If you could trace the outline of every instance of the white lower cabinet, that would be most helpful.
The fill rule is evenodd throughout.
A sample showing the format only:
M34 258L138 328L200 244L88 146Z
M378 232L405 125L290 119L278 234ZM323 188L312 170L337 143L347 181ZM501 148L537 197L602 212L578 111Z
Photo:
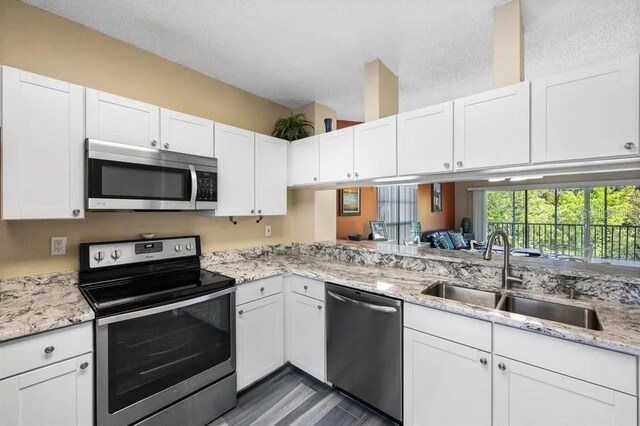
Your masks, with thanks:
M325 366L325 302L296 293L292 293L289 302L289 318L291 322L289 329L290 353L290 363L321 381L326 381Z
M410 329L404 328L404 425L437 425L441 426L474 425L491 425L491 353L482 351Z
M495 426L546 426L550 425L565 426L577 425L586 426L628 426L637 425L637 399L633 396L557 373L505 358L496 356L494 362L494 390L493 401Z
M84 355L8 378L0 381L0 425L25 426L47 425L52 426L58 425L63 426L76 425L81 426L93 424L93 354Z
M236 339L238 390L242 389L254 382L262 378L283 365L284 361L284 348L283 293L278 293L236 306ZM275 281L271 280L264 280L266 286ZM238 293L243 292L243 287L239 286ZM251 286L261 281L257 281L246 286ZM283 277L278 277L281 282ZM266 288L265 293L270 291Z

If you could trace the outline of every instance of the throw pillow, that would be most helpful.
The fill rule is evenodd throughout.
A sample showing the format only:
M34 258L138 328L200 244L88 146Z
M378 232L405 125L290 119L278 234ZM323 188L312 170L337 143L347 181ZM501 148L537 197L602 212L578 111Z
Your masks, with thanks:
M450 231L449 230L448 235L451 239L453 244L456 249L465 248L467 247L467 244L463 236L460 232L454 232Z
M445 238L442 234L437 233L432 236L433 242L434 247L437 248L444 249L448 249L448 244Z
M445 248L452 250L456 247L448 232L445 231L440 233L441 236L444 237L447 247Z

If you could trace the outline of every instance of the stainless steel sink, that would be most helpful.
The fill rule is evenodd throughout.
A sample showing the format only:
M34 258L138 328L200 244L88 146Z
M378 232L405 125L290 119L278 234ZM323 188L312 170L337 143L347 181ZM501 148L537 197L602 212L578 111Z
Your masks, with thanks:
M455 286L443 283L437 283L422 291L422 294L458 301L491 308L495 308L500 299L500 294L491 292Z
M594 330L603 330L602 325L595 311L587 308L537 300L514 296L505 295L498 305L497 309L526 316L558 322Z

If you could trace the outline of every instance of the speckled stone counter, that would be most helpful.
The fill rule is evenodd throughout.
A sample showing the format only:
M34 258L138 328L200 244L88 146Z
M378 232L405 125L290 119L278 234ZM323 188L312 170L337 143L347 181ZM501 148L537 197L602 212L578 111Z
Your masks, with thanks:
M472 273L465 272L462 279L455 274L446 274L452 266L448 265L427 272L421 268L405 269L394 263L388 264L359 263L353 261L357 255L349 261L335 259L330 256L300 254L300 245L263 247L256 249L205 254L202 261L203 267L236 278L239 284L284 273L291 273L323 281L331 282L398 298L410 302L454 313L537 332L547 335L640 356L640 305L610 302L593 297L582 296L577 300L570 300L560 292L542 292L541 288L509 290L508 293L536 299L545 300L595 309L604 327L602 331L587 329L510 313L421 294L424 289L435 283L444 282L461 286L501 292L498 279L489 284L487 279L474 280ZM308 250L309 246L303 246L302 251Z
M0 280L0 342L92 320L95 315L77 287L77 272L72 272L59 273L6 279Z

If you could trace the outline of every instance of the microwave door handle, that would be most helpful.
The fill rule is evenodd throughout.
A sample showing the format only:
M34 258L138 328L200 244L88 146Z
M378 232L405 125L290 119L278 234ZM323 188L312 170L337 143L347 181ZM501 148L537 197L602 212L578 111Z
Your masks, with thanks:
M191 177L191 195L189 205L190 208L195 208L196 199L198 187L197 186L197 176L195 166L189 164L189 168Z

